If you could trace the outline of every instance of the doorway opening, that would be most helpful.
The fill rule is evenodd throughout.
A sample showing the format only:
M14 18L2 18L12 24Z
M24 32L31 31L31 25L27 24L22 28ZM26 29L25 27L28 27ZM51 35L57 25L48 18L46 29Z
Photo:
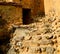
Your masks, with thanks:
M31 9L23 9L23 24L30 24L31 22Z

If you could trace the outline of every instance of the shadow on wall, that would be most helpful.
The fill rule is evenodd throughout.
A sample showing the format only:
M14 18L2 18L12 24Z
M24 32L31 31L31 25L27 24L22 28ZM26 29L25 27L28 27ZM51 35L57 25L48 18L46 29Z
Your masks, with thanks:
M7 26L6 27L7 21L5 19L4 20L0 14L0 54L6 54L6 50L7 51L9 47L8 46L9 41L10 43L10 35L8 31Z

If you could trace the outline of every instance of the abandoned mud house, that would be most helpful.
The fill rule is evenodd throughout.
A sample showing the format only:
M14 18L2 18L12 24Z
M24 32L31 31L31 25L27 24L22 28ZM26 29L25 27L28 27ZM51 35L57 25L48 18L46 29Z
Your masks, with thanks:
M0 14L4 20L5 19L8 23L15 23L19 22L21 24L27 24L31 22L32 20L32 18L34 18L40 15L44 15L44 1L42 0L0 0Z
M32 18L37 18L35 17L41 16L47 14L48 14L49 11L53 9L57 12L56 13L60 14L60 9L59 4L60 0L55 1L57 0L0 0L0 16L1 14L3 19L4 19L9 23L18 23L19 21L19 24L27 24L32 22Z

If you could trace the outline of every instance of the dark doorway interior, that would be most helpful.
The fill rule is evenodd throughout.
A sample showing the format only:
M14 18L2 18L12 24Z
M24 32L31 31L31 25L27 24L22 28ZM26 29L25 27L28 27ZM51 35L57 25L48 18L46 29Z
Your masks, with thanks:
M23 9L23 24L27 24L31 23L31 9Z

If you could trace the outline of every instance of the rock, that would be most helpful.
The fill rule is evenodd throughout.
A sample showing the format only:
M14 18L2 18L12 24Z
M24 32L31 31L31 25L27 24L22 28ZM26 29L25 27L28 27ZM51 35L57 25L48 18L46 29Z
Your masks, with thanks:
M11 47L10 49L13 50L10 52L14 52L14 54L16 53L15 52L18 54L60 54L60 47L58 46L60 43L60 25L59 27L60 23L59 21L58 23L58 18L57 18L53 16L55 14L51 14L51 20L50 18L49 20L50 16L46 16L48 17L46 18L39 19L39 22L30 24L29 25L25 25L15 26L13 26L17 28L16 29L14 33L13 32L13 37L11 43L10 41ZM7 51L9 52L11 50ZM17 53L18 52L20 53ZM58 53L55 53L56 52Z
M57 49L57 53L60 54L60 45L58 45Z
M17 42L16 45L16 46L21 48L22 47L22 43L21 42Z
M53 39L57 39L57 36L55 35L54 34Z
M9 54L16 54L16 53L13 48L12 49L8 49L10 50L6 53Z
M50 45L52 45L53 47L54 43L53 40L50 40Z
M57 40L53 40L54 43L57 43Z
M46 53L49 54L54 54L54 48L52 47L47 47L46 49Z
M51 40L43 39L40 41L41 46L42 45L47 45L52 43Z
M52 39L53 37L53 35L50 35L45 37L48 39Z
M43 38L40 36L39 35L38 40L41 40Z
M42 52L45 52L46 51L46 47L40 47Z
M31 36L27 36L26 35L25 40L31 40L33 38Z

